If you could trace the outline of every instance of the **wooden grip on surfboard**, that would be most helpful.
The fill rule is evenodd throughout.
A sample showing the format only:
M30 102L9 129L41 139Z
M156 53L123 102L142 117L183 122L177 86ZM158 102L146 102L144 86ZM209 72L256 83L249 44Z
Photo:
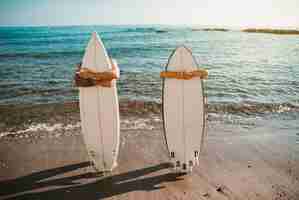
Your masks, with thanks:
M82 80L81 83L82 82L86 81L91 82L90 86L94 86L98 85L104 87L111 87L112 85L112 80L114 79L118 79L118 74L116 70L113 70L105 72L96 72L87 68L81 68L77 73L81 80ZM81 85L79 82L78 86L82 86Z
M183 80L189 80L195 77L200 77L202 79L207 79L208 75L208 71L203 69L198 69L200 70L188 71L183 71L179 72L173 71L163 71L160 73L160 77L163 78L173 78Z
M112 80L114 79L118 79L120 75L119 70L119 69L115 60L111 59L112 69L112 70L104 72L97 72L85 67L86 68L81 68L81 66L79 66L79 70L76 73L75 80L76 86L81 87L87 87L94 86L98 85L104 87L112 87Z
M87 68L81 68L79 72L79 76L84 79L90 79L88 78L98 81L110 81L114 79L117 79L117 75L116 73L112 71L102 72L96 72Z

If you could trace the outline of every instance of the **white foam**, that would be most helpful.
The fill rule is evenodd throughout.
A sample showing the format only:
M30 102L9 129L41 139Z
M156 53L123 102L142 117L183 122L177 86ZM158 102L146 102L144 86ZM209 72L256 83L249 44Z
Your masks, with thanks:
M124 130L135 130L139 129L152 130L155 128L151 123L152 120L148 119L135 119L129 120L125 119L127 120L122 120L121 123L121 128Z
M277 113L289 112L291 109L290 107L286 106L280 105L277 111Z
M34 132L34 133L42 131L50 132L50 133L55 131L63 129L66 130L70 130L81 127L80 126L80 122L79 122L75 124L69 124L65 126L63 124L59 123L51 125L49 124L43 123L30 125L27 129L21 130L14 132L4 132L0 133L0 138L4 137L8 135L17 135L15 136L21 135L18 137L23 137L23 135L23 134L30 133ZM28 137L28 135L25 135L24 137Z
M4 132L0 133L0 138L4 137L8 135L14 135L18 137L23 138L23 137L27 138L29 137L28 133L32 133L37 134L41 132L45 132L52 133L59 130L71 130L82 127L81 126L81 122L77 122L76 124L69 124L65 125L61 123L52 124L43 123L30 125L28 128L21 130L10 132ZM157 117L150 119L139 118L139 119L134 118L130 119L125 119L121 121L121 128L124 130L136 130L141 129L148 130L152 130L156 127L151 124L154 122L159 122L162 120Z

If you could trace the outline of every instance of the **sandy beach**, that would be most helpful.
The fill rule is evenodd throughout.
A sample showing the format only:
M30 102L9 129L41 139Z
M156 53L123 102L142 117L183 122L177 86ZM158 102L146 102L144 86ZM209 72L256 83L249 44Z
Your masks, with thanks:
M0 199L110 199L243 199L271 199L276 200L299 199L299 133L294 130L277 129L274 125L256 126L240 126L233 124L218 123L212 120L208 121L208 135L203 152L200 159L200 166L194 169L191 175L175 173L169 166L166 148L162 130L162 123L160 114L157 108L142 112L138 103L132 105L138 109L129 109L127 104L121 108L121 145L117 168L110 174L103 175L95 173L88 160L81 133L77 103L25 106L1 107L0 164Z

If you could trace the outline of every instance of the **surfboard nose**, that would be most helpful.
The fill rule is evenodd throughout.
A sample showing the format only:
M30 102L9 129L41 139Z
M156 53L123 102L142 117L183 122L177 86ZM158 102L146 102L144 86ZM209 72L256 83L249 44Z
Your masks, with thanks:
M91 40L96 41L96 43L101 43L99 44L103 45L102 42L102 40L99 34L95 31L94 30L91 34Z
M97 38L98 35L96 31L93 31L92 33L92 37L95 38Z
M182 54L183 53L189 53L190 51L190 49L185 46L181 45L183 46L178 46L175 51L178 53Z

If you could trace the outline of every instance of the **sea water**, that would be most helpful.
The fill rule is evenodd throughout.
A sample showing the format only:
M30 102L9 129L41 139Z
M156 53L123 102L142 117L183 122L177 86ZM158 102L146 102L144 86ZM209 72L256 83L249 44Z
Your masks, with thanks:
M257 33L246 33L239 30L233 30L225 32L201 31L195 31L190 27L162 26L66 26L64 27L0 27L0 105L31 104L60 103L78 100L78 91L73 84L73 78L76 64L82 60L85 48L93 31L97 31L101 38L110 56L117 60L122 75L118 83L119 99L161 103L161 95L162 83L159 74L164 68L171 53L177 46L184 45L191 48L199 66L209 71L209 77L204 83L205 94L208 99L210 113L226 113L228 118L231 114L250 115L256 115L268 113L276 114L287 113L292 116L299 112L299 35L280 35Z

